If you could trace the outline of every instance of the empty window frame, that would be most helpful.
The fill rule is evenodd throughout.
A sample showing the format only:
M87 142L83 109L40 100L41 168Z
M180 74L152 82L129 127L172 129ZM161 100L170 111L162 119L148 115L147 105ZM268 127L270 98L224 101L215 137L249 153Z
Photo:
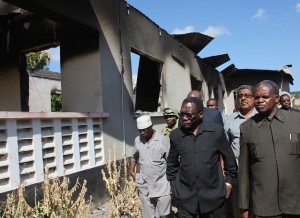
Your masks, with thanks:
M138 69L136 83L136 87L134 88L135 94L135 111L140 110L140 111L155 112L157 111L160 105L159 100L160 91L161 87L160 81L161 75L161 63L150 58L144 55L139 54Z

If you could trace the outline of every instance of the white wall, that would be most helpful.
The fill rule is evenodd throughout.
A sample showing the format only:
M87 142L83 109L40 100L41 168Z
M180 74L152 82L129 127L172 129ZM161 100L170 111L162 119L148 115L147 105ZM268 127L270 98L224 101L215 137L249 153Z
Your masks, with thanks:
M29 111L32 112L51 112L51 91L53 90L57 90L61 91L61 82L58 80L49 79L45 78L34 77L30 76L29 79Z

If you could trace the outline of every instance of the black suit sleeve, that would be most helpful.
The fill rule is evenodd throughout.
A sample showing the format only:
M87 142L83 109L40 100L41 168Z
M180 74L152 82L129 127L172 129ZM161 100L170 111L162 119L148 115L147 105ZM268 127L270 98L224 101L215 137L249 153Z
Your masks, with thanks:
M238 178L239 176L239 207L243 209L247 209L249 208L249 204L250 188L249 190L250 185L249 180L250 180L249 171L249 153L247 145L244 138L243 130L240 126L240 147L239 166L240 168Z
M226 176L226 182L232 183L231 182L233 177L234 179L237 175L237 165L234 154L231 148L230 144L227 139L224 129L222 129L222 134L220 138L220 141L217 146L218 146L218 150L219 150L223 158L224 162L224 172Z
M166 172L167 178L171 183L174 181L175 181L179 168L179 155L176 146L174 138L174 134L171 134L174 132L171 132L170 139L170 146L169 155L167 159L167 168Z
M224 126L223 120L221 112L215 109L209 108L204 107L203 110L203 122L206 123L208 122L220 124L220 125Z
M215 116L216 120L215 118L215 123L219 124L223 126L224 126L224 124L221 112L217 110L216 117Z

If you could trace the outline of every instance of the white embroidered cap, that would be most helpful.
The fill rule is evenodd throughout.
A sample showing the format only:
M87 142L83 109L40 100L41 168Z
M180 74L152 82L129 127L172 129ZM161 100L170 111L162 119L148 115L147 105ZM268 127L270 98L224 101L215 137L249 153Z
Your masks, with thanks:
M144 115L137 118L137 128L140 129L144 129L150 127L152 124L150 116Z

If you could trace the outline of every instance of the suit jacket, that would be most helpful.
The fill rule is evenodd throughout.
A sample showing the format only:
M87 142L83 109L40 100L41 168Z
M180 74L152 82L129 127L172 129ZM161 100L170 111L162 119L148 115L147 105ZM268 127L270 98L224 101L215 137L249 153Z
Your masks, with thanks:
M296 108L291 107L290 110L291 111L300 112L300 110Z
M226 190L225 183L220 162L219 161L219 154L222 154L225 162L224 170L226 175L226 181L231 182L232 177L236 177L237 167L234 155L229 143L226 137L223 126L213 123L203 123L200 124L197 136L195 136L190 132L181 127L172 131L170 135L170 150L167 162L167 178L170 182L172 189L173 198L177 206L192 213L196 212L199 206L201 213L209 212L214 210L224 203L226 194Z
M260 216L274 216L282 214L295 214L300 215L300 114L296 112L287 111L279 109L270 122L261 115L257 114L242 124L241 123L240 148L241 150L239 160L239 204L240 208L252 210L255 215Z
M221 112L215 109L204 107L203 110L203 122L206 122L217 123L221 125L224 125L222 116Z

